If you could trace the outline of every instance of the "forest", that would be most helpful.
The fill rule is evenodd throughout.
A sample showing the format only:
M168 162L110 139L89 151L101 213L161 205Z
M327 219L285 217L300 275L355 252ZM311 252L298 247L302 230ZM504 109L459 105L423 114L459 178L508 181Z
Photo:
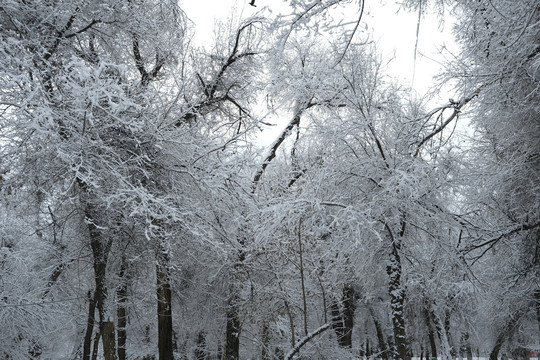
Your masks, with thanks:
M451 14L456 20L452 31L460 50L447 53L443 71L434 79L431 94L416 94L390 74L364 22L366 0L274 0L287 10L279 13L257 0L255 16L229 18L216 26L211 47L198 43L194 25L177 0L1 0L0 5L0 359L139 360L446 359L526 359L540 351L540 3L536 0L401 0L400 11L426 16ZM287 124L270 145L260 148L258 138L276 123ZM434 106L432 93L449 100Z

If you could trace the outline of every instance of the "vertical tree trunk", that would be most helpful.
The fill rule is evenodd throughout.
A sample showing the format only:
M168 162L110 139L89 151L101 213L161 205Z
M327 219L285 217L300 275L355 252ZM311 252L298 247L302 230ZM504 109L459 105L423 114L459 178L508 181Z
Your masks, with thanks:
M301 234L301 227L302 223L300 219L298 228L298 232L299 254L299 268L300 274L301 286L303 305L303 318L304 332L304 336L308 335L307 312L307 304L304 274L303 259L303 252Z
M86 217L89 225L90 235L90 242L92 250L95 281L96 285L95 294L96 307L100 316L99 326L103 347L103 355L106 360L116 360L116 345L114 325L114 321L110 312L110 306L108 296L108 290L106 282L106 272L107 260L111 242L105 242L100 231L94 222L94 218L87 204Z
M356 308L356 294L354 288L349 284L345 284L343 288L343 292L341 300L341 307L336 303L330 307L332 318L332 326L337 336L338 346L346 348L352 348L352 335L354 324L354 316Z
M100 334L99 329L95 334L94 339L94 343L93 343L91 360L97 360L99 347L99 342L101 337Z
M538 328L538 329L540 333L540 289L537 289L534 294L535 303L536 307L536 312Z
M406 335L404 313L405 293L402 286L401 277L401 261L397 247L394 243L390 257L390 262L387 268L387 273L389 277L389 292L391 304L392 321L395 345L398 359L405 360L409 359L408 345Z
M523 312L518 312L513 315L510 320L498 336L489 358L491 360L497 360L499 352L507 337L514 329L517 324L518 324L519 320L523 314Z
M449 345L448 351L450 354L453 360L456 356L456 348L450 330L451 320L450 322L451 314L450 310L446 310L445 313L444 327L446 338L448 342L448 347Z
M237 299L234 292L227 305L227 311L226 315L227 319L226 330L226 336L225 359L228 360L239 360L239 344L240 346L239 338L241 330L241 323L239 317L237 305Z
M116 360L116 344L114 324L114 320L111 314L111 308L108 297L108 289L106 279L106 270L108 257L112 243L112 238L106 240L99 227L96 214L99 213L87 199L90 192L88 186L80 179L76 179L80 189L81 202L84 204L84 209L85 221L88 225L90 241L90 246L92 251L95 285L94 299L99 316L99 330L103 345L103 355L105 360Z
M88 314L86 331L83 344L83 360L90 360L91 354L91 347L93 331L94 330L95 318L94 319L96 305L95 301L95 297L90 290L88 293L89 303L89 307Z
M432 358L437 358L437 351L435 339L435 333L433 327L432 322L430 318L430 313L428 301L426 301L425 306L423 312L424 317L427 330L428 330L428 336L430 347L430 353L432 354Z
M385 341L384 336L381 325L374 313L373 309L369 306L369 311L373 320L376 332L378 343L379 348L381 353L381 356L380 354L382 360L387 360L388 358L388 352L387 345Z
M126 360L126 344L127 336L126 332L127 322L127 311L126 307L127 295L127 282L126 278L127 264L127 260L125 255L122 255L119 275L120 281L120 285L117 290L117 319L118 327L117 331L118 351L118 360Z
M460 356L467 359L468 360L472 360L472 351L470 343L469 334L468 332L463 332L461 337Z
M345 284L343 291L343 297L342 301L343 305L344 331L344 341L343 345L348 348L352 348L352 336L354 324L354 317L356 309L356 303L357 295L354 289L350 284Z
M268 322L266 319L263 322L261 332L261 341L262 345L261 352L261 359L264 360L271 360L272 357L269 346L270 346L270 334Z
M173 341L172 312L172 301L170 281L168 271L169 258L165 248L164 248L162 244L158 244L156 268L157 286L157 305L158 327L158 346L159 360L173 360L174 358L173 354L174 350Z
M433 322L434 322L441 345L440 349L443 359L447 360L452 359L451 348L444 325L442 321L439 316L435 312L433 308L431 312Z
M503 332L497 337L497 339L493 348L490 354L489 360L498 360L498 355L502 346L503 345L505 340L506 334L507 333Z
M206 344L206 337L204 332L200 331L197 336L196 347L194 351L194 354L195 360L208 360L208 352Z

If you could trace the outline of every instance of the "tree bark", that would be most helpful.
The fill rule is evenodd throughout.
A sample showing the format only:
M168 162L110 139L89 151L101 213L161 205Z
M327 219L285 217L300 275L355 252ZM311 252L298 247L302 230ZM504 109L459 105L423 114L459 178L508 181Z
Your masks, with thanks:
M332 326L337 336L338 346L346 348L352 348L352 335L354 324L354 316L356 308L356 294L354 288L349 284L345 284L343 288L343 293L340 301L342 306L342 308L336 303L330 307L332 318Z
M94 273L96 286L95 293L96 306L100 317L99 324L99 329L103 345L103 355L106 360L116 360L116 344L113 318L110 313L110 307L108 299L108 290L106 282L106 270L108 255L110 247L110 241L106 244L102 238L102 234L94 222L94 218L87 204L86 216L90 232L90 240L94 261Z
M460 352L461 352L460 357L464 357L468 360L472 360L472 351L470 343L469 334L468 332L463 332L461 337L461 341Z
M94 338L94 342L93 344L91 360L97 360L99 347L99 342L101 337L100 334L99 329L95 334Z
M196 347L194 351L194 356L196 360L208 360L208 353L206 343L206 337L204 332L200 331L197 336Z
M226 330L226 336L225 359L228 360L239 360L239 337L241 330L241 323L239 317L237 305L237 299L234 292L227 305L227 311L226 315L227 319Z
M405 293L402 287L401 276L401 261L395 241L394 242L390 256L390 262L387 268L387 273L389 277L389 292L391 304L392 320L395 345L397 358L402 360L406 360L410 359L408 348L408 344L406 336L404 313Z
M536 311L537 321L539 333L540 331L540 289L537 289L534 294L534 298Z
M159 360L174 360L174 355L172 317L172 301L170 281L168 271L169 256L168 255L162 244L158 244L156 268L157 286L157 305L158 327L158 346Z
M95 297L89 290L88 294L89 302L89 309L88 314L86 331L83 344L83 360L90 360L91 355L91 351L92 337L94 328L95 320L95 310L96 306Z
M261 334L261 342L262 346L261 351L261 359L264 360L271 360L272 356L269 346L270 344L270 334L268 322L267 320L264 320L262 325Z
M108 257L112 243L112 238L106 240L98 225L97 217L98 211L87 198L90 192L86 183L78 178L77 180L80 190L81 201L84 205L85 222L87 223L89 234L91 251L92 249L95 286L94 298L99 317L99 330L103 345L103 355L105 360L116 360L116 342L114 325L114 321L110 311L111 310L108 297L108 289L106 279L106 270Z
M387 345L385 341L384 336L381 325L376 316L372 308L373 307L369 307L369 311L373 320L376 332L380 354L382 360L387 360L388 358Z
M503 329L498 336L489 358L491 360L497 360L501 348L505 341L507 336L511 333L517 324L522 315L522 312L517 312L511 319Z
M127 335L126 331L127 323L127 311L126 307L127 295L127 279L126 281L127 260L124 254L121 259L121 263L119 275L120 281L121 282L119 287L117 290L117 319L118 327L117 331L118 351L118 360L126 360L126 347Z
M452 359L451 348L445 327L445 326L439 316L435 312L433 308L431 310L432 319L435 325L439 339L441 343L440 349L442 356L444 360Z
M430 353L432 354L432 358L437 358L437 351L435 339L435 334L432 323L430 314L429 305L427 301L426 301L423 313L427 330L428 330L428 336L430 347Z

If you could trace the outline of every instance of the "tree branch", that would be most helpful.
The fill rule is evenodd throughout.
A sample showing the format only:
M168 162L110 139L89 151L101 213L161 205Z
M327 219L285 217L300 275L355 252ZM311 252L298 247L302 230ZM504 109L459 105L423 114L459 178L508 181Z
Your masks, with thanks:
M284 360L291 360L295 354L297 354L303 346L316 336L319 335L331 327L331 323L327 323L310 333L304 337L285 355Z
M269 152L265 158L260 168L255 175L252 182L252 193L256 190L258 183L266 168L275 157L278 149L283 142L291 132L294 127L299 125L301 117L304 111L315 105L312 102L308 102L303 105L302 104L298 105L293 118L272 145Z
M428 141L446 128L458 115L461 109L480 93L480 92L485 86L489 85L489 83L479 87L471 95L467 97L463 97L460 101L456 103L450 102L450 104L442 107L435 111L442 111L448 108L453 108L453 112L439 127L429 134L422 139L418 144L414 153L414 157L418 156L421 150L423 145ZM430 117L433 113L430 113Z

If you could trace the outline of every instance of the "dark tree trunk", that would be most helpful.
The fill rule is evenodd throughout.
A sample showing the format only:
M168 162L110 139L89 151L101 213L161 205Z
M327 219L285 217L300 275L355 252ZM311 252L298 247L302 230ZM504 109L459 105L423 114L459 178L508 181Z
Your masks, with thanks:
M267 321L264 321L262 326L261 333L261 341L262 345L261 354L261 359L264 360L270 360L273 358L272 357L269 346L270 344L270 333L268 323Z
M462 333L460 351L460 356L465 358L468 360L472 360L472 351L470 343L469 334L468 332L464 332Z
M427 301L426 302L423 313L427 330L428 330L428 336L430 347L430 352L432 355L432 357L436 359L437 355L437 351L435 339L435 333L431 319L429 307L429 305Z
M390 262L387 268L387 273L389 277L389 292L391 304L391 308L393 329L395 346L398 359L405 360L409 359L408 345L406 335L404 313L405 293L402 286L401 277L401 261L395 241L390 256Z
M168 255L162 245L159 244L157 255L156 271L157 279L157 305L158 327L158 346L159 360L174 360L174 355L172 317L172 301L170 281L168 271L168 266L169 260Z
M538 328L538 329L540 333L540 289L537 289L534 294L534 298L536 307L536 312Z
M97 216L98 212L87 199L89 192L88 186L80 179L76 179L81 191L81 201L85 206L84 210L85 220L88 226L90 241L90 246L92 251L95 285L95 290L94 297L99 316L99 330L103 345L103 355L105 360L116 360L116 344L114 324L108 297L108 289L106 279L106 270L108 257L113 239L106 240L103 235L98 226Z
M101 233L95 223L88 205L87 204L86 217L89 223L90 239L90 243L92 250L95 281L96 285L95 294L96 307L100 316L99 325L99 329L103 345L103 355L106 360L116 360L116 344L113 318L110 313L110 307L108 303L108 290L106 282L106 272L107 260L110 247L110 241L105 243Z
M513 316L506 326L501 332L498 336L489 358L491 360L497 360L501 348L505 341L507 337L514 329L518 322L521 317L522 313L519 312Z
M491 352L490 355L489 359L492 360L498 360L498 355L502 346L504 343L506 337L506 333L502 332L498 337L495 343L494 347Z
M101 337L100 334L99 329L95 334L92 352L91 360L97 360L99 347L99 342Z
M233 295L227 305L227 311L226 315L227 319L226 330L226 336L225 359L228 360L239 360L239 337L241 330L241 323L239 317L238 310L236 302L236 297Z
M341 309L339 304L333 304L330 308L332 319L332 326L337 336L338 346L346 348L352 348L352 335L354 324L354 316L356 308L356 294L354 288L349 284L345 284L343 288L343 294L341 300Z
M457 354L456 353L456 347L455 347L451 332L450 333L451 317L451 313L448 309L445 313L444 328L447 340L450 347L449 350L452 358L455 358Z
M380 348L381 355L380 355L382 360L387 360L388 358L388 352L387 345L385 341L384 336L381 325L374 313L373 309L369 306L369 310L374 323L375 328L378 342L379 350Z
M83 360L90 360L91 354L91 348L92 338L95 322L95 310L96 306L95 299L95 295L94 297L90 290L88 293L89 303L89 309L88 314L86 331L83 344Z
M126 278L127 264L127 260L124 254L121 260L121 265L119 275L120 281L120 285L117 290L117 319L118 327L117 331L118 351L118 360L126 360L126 344L127 336L126 332L127 322L127 311L126 307L127 295L127 282Z
M206 338L205 334L202 330L197 336L196 347L194 351L194 356L196 360L208 360L208 352L206 344Z

